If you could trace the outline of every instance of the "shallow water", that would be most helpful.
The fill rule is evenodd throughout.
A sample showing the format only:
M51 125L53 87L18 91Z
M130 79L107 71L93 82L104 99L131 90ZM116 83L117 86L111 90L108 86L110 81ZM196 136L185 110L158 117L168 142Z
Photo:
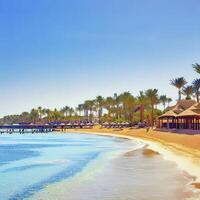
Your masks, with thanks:
M15 199L36 199L44 200L48 199L57 200L61 199L74 200L137 200L169 200L189 199L198 195L188 184L191 180L189 176L177 168L175 163L165 160L159 155L146 156L143 152L143 144L137 141L100 136L81 134L67 134L63 135L59 134L33 135L26 134L22 135L4 135L0 136L0 200Z

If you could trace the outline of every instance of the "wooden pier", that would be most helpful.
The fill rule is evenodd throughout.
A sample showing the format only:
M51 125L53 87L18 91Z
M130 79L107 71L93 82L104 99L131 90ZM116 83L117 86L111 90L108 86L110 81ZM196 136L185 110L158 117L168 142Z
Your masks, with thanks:
M50 123L48 124L20 124L4 125L0 125L0 134L7 133L7 134L18 133L22 134L27 133L33 133L31 134L38 133L47 133L52 132L57 130L61 130L63 131L66 129L86 128L91 128L93 127L93 123Z
M18 133L22 134L27 133L33 133L31 134L38 133L45 133L52 132L54 128L52 127L54 126L48 125L31 125L33 124L27 125L22 125L18 124L20 125L1 125L0 128L0 132L1 134L6 133L10 134L14 133Z

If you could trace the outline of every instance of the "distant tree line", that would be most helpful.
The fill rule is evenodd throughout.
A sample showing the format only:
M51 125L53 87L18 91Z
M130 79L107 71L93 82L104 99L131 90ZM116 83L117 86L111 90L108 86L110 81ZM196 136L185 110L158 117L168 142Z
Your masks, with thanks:
M140 91L138 95L134 96L129 92L125 92L119 95L115 93L113 96L106 97L98 96L92 100L87 100L80 104L75 108L70 107L66 106L61 109L48 109L40 107L32 109L30 112L24 112L19 115L10 115L3 117L0 121L1 124L10 124L22 122L43 123L48 123L54 121L77 121L84 120L102 122L102 121L113 122L139 122L139 121L143 122L145 121L152 125L155 118L163 112L156 107L160 104L162 104L164 110L168 106L172 100L165 95L158 96L158 89L149 89L145 91Z
M165 111L172 101L173 100L165 95L159 95L157 89L149 89L145 91L140 91L138 95L134 96L129 92L125 92L118 95L116 93L112 96L106 97L98 96L94 99L90 100L86 100L75 108L70 107L66 106L61 109L51 109L39 107L38 108L34 108L29 112L24 112L19 115L9 115L4 117L0 119L0 124L10 124L24 122L41 123L73 121L79 121L84 120L102 122L127 122L142 122L146 121L149 125L153 125L155 119ZM170 80L170 84L174 86L178 89L178 100L182 99L183 94L187 100L194 98L199 102L200 88L200 77L194 80L191 85L187 85L187 82L183 76L179 78L175 78ZM199 75L200 73L200 65L197 63L192 66ZM158 105L162 105L163 109L158 109Z

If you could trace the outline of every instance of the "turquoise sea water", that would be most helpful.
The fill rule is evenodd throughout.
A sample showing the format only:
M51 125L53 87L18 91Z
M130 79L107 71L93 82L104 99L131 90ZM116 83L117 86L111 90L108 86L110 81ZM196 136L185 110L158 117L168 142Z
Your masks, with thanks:
M14 134L12 135L2 135L0 141L0 189L0 200L13 199L21 199L29 197L47 185L66 179L73 176L85 168L91 161L96 159L101 155L111 152L118 151L129 148L129 146L121 141L113 138L101 137L86 135L69 134L61 135L52 134L40 135L25 134L23 135Z
M95 199L108 200L117 200L128 199L132 200L139 199L145 200L150 198L156 200L163 199L161 200L169 199L173 200L184 199L191 196L191 193L186 186L190 179L184 173L177 169L174 163L164 161L161 156L154 156L154 158L145 158L141 148L144 144L134 141L109 137L81 134L40 134L36 135L28 134L20 135L15 134L11 135L0 135L0 200L38 199L43 200L49 199L56 200L62 199L73 200L91 200ZM162 189L161 184L167 184ZM146 194L147 190L149 194Z

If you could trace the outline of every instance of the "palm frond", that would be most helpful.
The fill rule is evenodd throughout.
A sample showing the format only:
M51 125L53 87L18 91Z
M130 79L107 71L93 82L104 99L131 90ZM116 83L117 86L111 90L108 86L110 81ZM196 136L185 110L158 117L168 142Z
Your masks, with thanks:
M193 66L193 67L195 71L199 74L200 74L200 64L196 63L191 65Z

